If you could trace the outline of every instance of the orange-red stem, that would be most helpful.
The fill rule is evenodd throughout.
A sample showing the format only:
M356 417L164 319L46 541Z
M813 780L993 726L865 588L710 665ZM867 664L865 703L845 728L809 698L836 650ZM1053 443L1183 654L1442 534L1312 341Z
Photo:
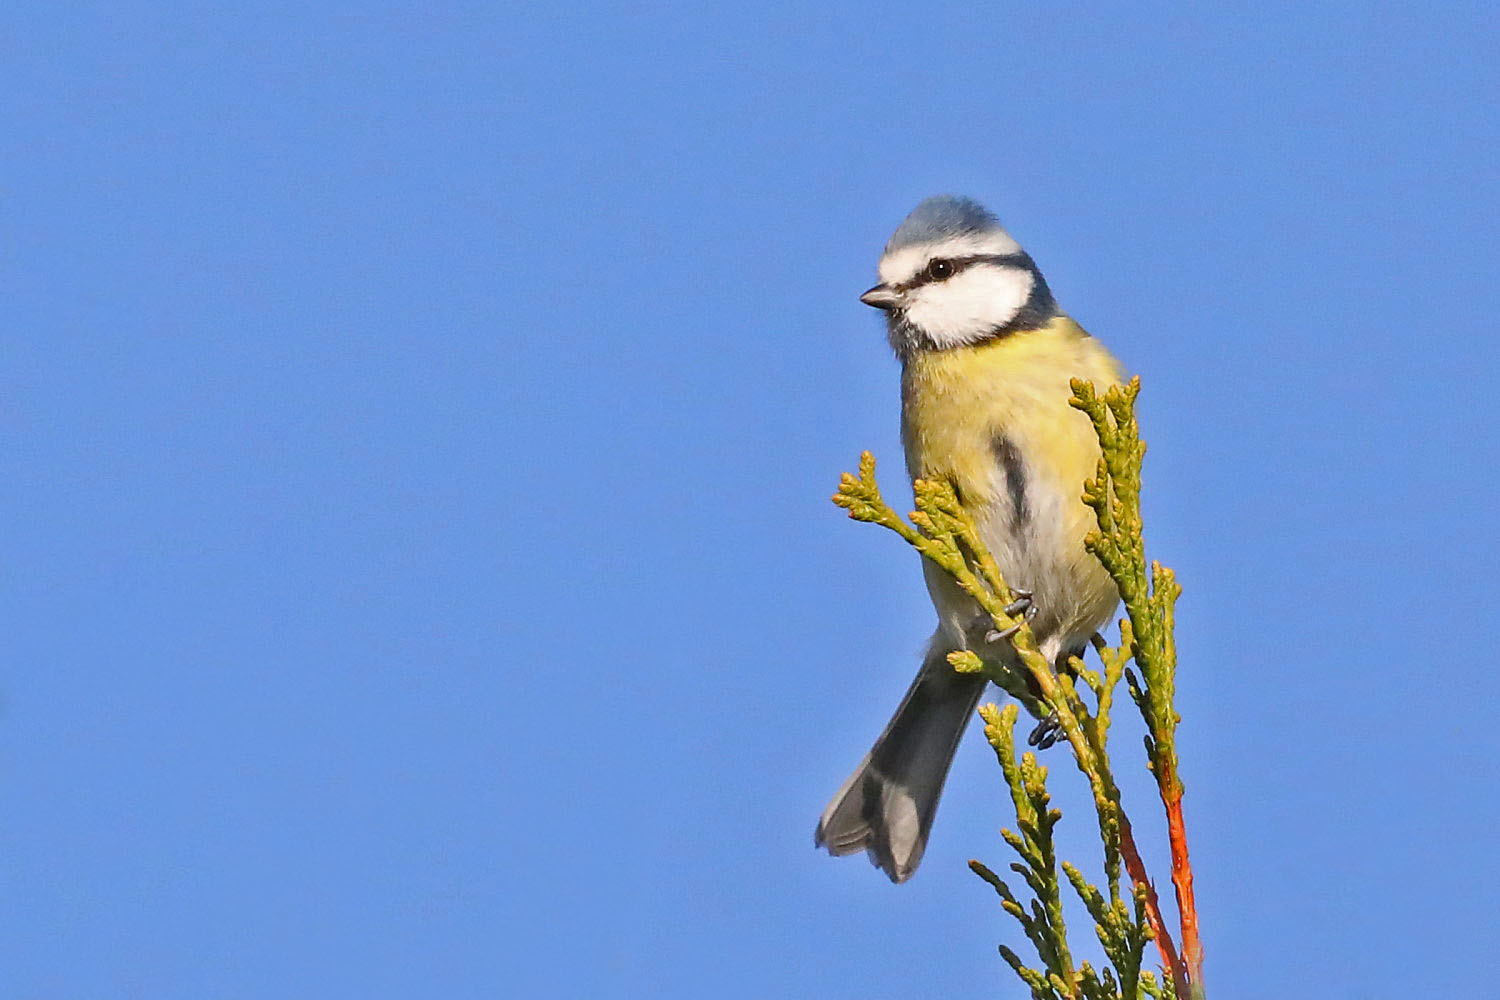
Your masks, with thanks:
M1150 880L1133 838L1132 828L1124 812L1119 811L1121 851L1128 872L1134 884L1145 888L1145 905L1147 922L1151 929L1165 968L1172 977L1176 996L1181 1000L1189 1000L1188 976L1182 960L1179 956L1161 913L1159 900L1154 886Z
M1193 887L1193 875L1189 859L1182 805L1182 786L1176 779L1173 761L1163 761L1161 788L1163 802L1166 810L1172 865L1172 874L1179 914L1183 955L1192 983L1201 987L1203 980L1203 959Z

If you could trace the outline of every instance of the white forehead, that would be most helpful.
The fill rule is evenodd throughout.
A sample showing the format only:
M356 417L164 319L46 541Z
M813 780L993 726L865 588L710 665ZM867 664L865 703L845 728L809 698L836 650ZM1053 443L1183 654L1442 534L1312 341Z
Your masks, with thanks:
M889 285L901 284L913 279L933 258L951 258L980 255L1004 255L1021 253L1022 249L1015 239L1002 229L994 228L983 232L955 235L927 243L903 246L886 252L879 261L878 272L881 283Z

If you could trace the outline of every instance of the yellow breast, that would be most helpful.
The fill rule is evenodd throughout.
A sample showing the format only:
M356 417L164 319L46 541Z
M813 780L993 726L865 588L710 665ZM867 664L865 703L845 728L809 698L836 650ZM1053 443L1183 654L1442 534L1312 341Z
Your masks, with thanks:
M1118 364L1108 352L1071 319L1060 315L1045 327L974 346L920 354L910 359L903 372L903 435L909 471L913 477L951 479L968 506L1003 500L1007 482L996 456L997 441L1007 438L1025 459L1028 474L1043 481L1036 484L1077 496L1084 479L1094 474L1099 449L1087 417L1068 405L1070 378L1091 379L1101 391L1121 378Z
M977 521L981 535L1009 584L1034 593L1033 628L1048 658L1079 648L1111 615L1118 599L1112 580L1083 546L1084 535L1095 526L1093 516L1081 499L1083 481L1094 475L1100 450L1088 417L1068 405L1071 378L1090 379L1101 389L1120 380L1119 367L1106 350L1071 320L1060 316L1047 326L976 346L920 355L909 359L903 374L903 427L909 470L914 477L949 479ZM929 591L941 618L956 644L976 608L939 573L925 570Z

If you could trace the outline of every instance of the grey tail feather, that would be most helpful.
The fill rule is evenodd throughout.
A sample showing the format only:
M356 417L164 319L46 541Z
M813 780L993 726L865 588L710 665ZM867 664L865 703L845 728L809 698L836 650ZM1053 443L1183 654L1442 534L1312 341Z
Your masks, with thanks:
M898 884L912 876L922 857L942 790L960 739L988 682L984 676L959 674L952 669L941 651L929 655L891 720L866 757L832 799L818 824L814 842L836 856L866 850L873 864Z

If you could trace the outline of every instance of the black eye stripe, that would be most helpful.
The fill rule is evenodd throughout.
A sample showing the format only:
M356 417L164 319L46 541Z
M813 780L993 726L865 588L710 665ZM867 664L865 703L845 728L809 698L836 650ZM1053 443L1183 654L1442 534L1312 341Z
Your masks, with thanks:
M1004 266L1020 267L1035 273L1037 268L1029 255L1024 253L1014 254L985 254L946 258L936 258L912 279L896 287L900 290L909 290L923 285L941 282L959 274L974 264L986 263ZM939 260L944 261L952 267L951 273L940 277L934 276L930 271L932 264Z

